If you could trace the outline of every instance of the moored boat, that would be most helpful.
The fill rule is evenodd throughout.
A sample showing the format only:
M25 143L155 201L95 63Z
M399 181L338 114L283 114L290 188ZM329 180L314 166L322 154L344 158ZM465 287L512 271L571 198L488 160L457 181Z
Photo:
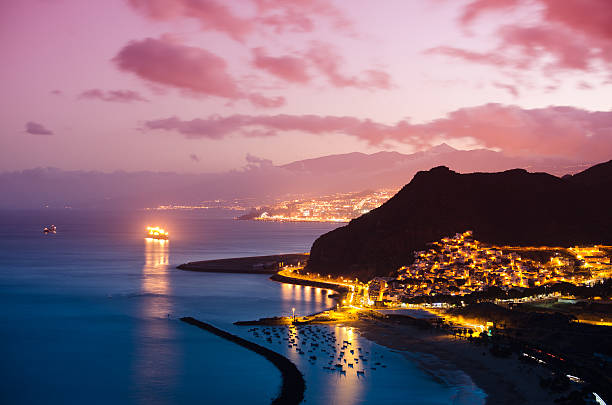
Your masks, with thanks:
M50 225L49 227L46 227L43 229L43 233L46 234L53 234L57 233L57 229L55 225Z

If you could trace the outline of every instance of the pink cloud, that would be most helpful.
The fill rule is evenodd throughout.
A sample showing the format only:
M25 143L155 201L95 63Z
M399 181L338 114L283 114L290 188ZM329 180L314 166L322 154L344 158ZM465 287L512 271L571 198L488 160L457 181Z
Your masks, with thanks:
M266 97L258 93L250 93L248 98L252 105L262 108L277 108L282 106L286 104L286 100L283 96L275 97Z
M314 20L322 18L328 19L336 30L351 32L352 28L352 24L344 14L330 2L326 0L253 0L257 6L259 16L258 20L265 25L272 27L276 33L282 33L286 31L309 32L314 30L316 24Z
M508 10L535 5L539 6L541 22L537 25L509 24L501 27L496 33L500 43L495 49L483 52L473 52L468 50L443 46L429 50L428 52L442 54L471 62L523 70L541 68L546 75L561 71L595 71L601 62L608 67L612 66L612 2L604 0L474 0L466 5L460 18L460 24L467 26L484 14L495 11Z
M228 35L232 38L238 41L243 42L248 34L253 30L253 22L247 19L236 16L231 9L221 2L209 0L129 0L129 3L137 10L143 13L150 18L157 20L173 20L179 18L192 18L197 20L200 24L203 30L212 30L222 32Z
M519 96L519 92L516 86L509 84L501 83L497 82L493 82L493 86L507 91L508 92L516 98Z
M435 54L447 56L465 60L471 62L485 64L501 67L508 66L514 62L498 53L493 52L487 53L476 52L454 47L444 46L440 46L438 47L426 49L425 54Z
M253 66L288 82L304 84L310 82L312 77L309 73L309 68L318 71L333 87L352 87L364 89L391 89L391 80L389 74L381 70L371 69L362 72L362 77L344 75L341 71L342 58L331 45L318 42L314 42L308 51L299 56L288 56L274 57L268 56L263 48L254 48L253 53L254 57Z
M143 40L130 42L120 50L113 60L119 69L133 73L142 78L154 83L168 85L201 94L232 99L240 98L240 92L233 77L227 72L227 64L224 59L204 49L178 44L162 39L147 38Z
M542 7L543 19L545 23L557 23L591 37L597 37L607 40L612 39L612 5L609 0L535 0L535 3ZM474 0L464 8L460 21L464 25L472 23L474 19L487 12L514 8L532 3L530 1L520 0Z
M549 63L548 67L553 69L572 70L589 70L590 64L595 58L589 47L585 47L584 42L584 38L580 38L566 31L550 27L528 27L508 26L502 28L500 31L502 42L500 50L511 49L518 50L520 54L529 59L535 60L548 54L554 58L554 61Z
M234 134L252 136L273 136L284 132L297 131L312 135L345 134L375 145L393 141L409 144L420 150L442 140L471 139L488 148L498 148L511 155L561 156L585 159L593 161L609 159L612 154L612 111L593 112L571 107L551 107L536 109L524 109L519 107L496 104L488 104L476 107L464 108L451 112L447 116L422 124L412 124L406 119L391 125L353 117L306 115L233 115L225 117L215 116L203 119L181 120L175 117L158 120L146 121L145 126L149 129L177 132L189 138L221 139Z
M104 101L109 102L120 102L127 103L135 101L142 101L147 102L148 100L143 97L137 92L129 90L115 90L105 91L98 89L91 89L82 92L77 98L84 99L95 99Z
M545 20L552 22L557 22L593 38L599 38L607 41L612 39L612 5L609 0L540 0L545 6Z
M289 82L305 83L311 80L307 72L308 65L305 59L297 57L289 56L274 57L268 56L263 48L254 48L253 53L254 58L253 65L257 68L261 69L271 74Z
M305 57L326 77L330 84L336 87L354 87L366 89L371 89L375 88L382 89L387 89L391 88L391 83L390 76L385 72L380 70L372 69L365 71L363 78L344 75L341 71L340 67L342 62L342 58L331 45L318 42L314 42L309 50L306 52Z
M251 94L239 88L238 81L228 72L226 60L204 49L180 44L166 39L158 39L148 38L143 40L130 42L120 50L113 60L119 69L132 73L154 84L159 84L176 88L195 94L220 97L231 100L249 100L254 106L269 108L282 106L286 103L284 97L269 98L257 93Z
M469 24L483 13L490 11L496 11L501 9L517 7L521 2L521 0L474 0L466 6L460 18L460 22L465 25Z
M31 121L30 121L26 123L26 131L24 132L34 135L54 135L53 131L50 130L43 126L42 124Z
M151 19L162 21L167 21L185 18L198 20L202 30L209 30L221 32L240 42L244 42L252 34L258 32L272 31L277 34L287 32L312 32L315 28L315 22L322 18L331 21L333 27L340 30L350 31L352 25L341 11L325 0L259 0L245 1L239 5L248 10L253 8L253 12L245 16L239 16L231 8L227 6L227 2L211 0L128 0L130 5L135 9Z

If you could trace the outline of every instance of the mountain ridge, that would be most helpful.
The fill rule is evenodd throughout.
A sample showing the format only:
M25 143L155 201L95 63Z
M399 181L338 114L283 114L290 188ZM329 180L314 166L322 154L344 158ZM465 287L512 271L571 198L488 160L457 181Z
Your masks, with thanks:
M320 236L312 245L308 268L319 273L357 276L361 279L384 275L412 262L414 251L425 249L427 243L467 230L473 230L475 238L484 242L499 244L568 246L583 243L612 243L612 213L609 208L612 204L612 160L592 167L580 173L562 178L541 172L532 173L522 169L513 169L495 173L476 173L461 174L442 166L416 173L412 180L383 205L339 228Z
M457 150L444 143L425 151L407 154L391 151L382 151L370 154L358 152L325 156L293 162L285 165L259 164L250 163L246 168L222 173L180 174L169 172L160 173L143 171L135 172L118 171L110 173L90 171L65 171L57 169L32 169L15 172L0 173L0 188L3 192L0 208L39 208L43 206L58 207L71 206L75 208L140 208L171 204L186 205L197 204L205 200L241 198L254 199L255 205L268 203L275 198L282 198L288 195L302 195L317 196L340 192L359 192L367 189L398 188L406 183L418 171L441 165L445 165L459 172L489 171L499 171L515 167L520 167L562 175L574 172L585 164L565 159L532 159L511 157L499 152L485 149Z

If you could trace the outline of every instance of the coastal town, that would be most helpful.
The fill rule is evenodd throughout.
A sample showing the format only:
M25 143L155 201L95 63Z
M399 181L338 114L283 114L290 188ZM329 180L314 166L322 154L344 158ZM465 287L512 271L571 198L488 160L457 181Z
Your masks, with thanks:
M612 275L612 246L599 245L570 247L496 246L475 241L470 230L428 244L428 250L414 252L414 262L398 269L388 277L376 277L366 282L355 278L312 273L302 265L280 266L280 270L272 279L282 282L338 291L337 305L332 309L319 313L260 320L259 325L300 325L335 324L359 327L384 333L385 339L375 334L380 343L399 348L407 348L401 339L392 339L388 329L408 330L426 340L427 333L437 335L435 346L442 349L457 339L472 343L460 349L481 353L483 345L493 357L535 366L538 384L562 403L590 403L605 404L599 394L609 395L611 358L608 354L609 328L612 324L610 309L610 279Z
M384 189L357 193L336 193L315 198L299 198L288 200L278 201L268 207L256 207L249 213L239 218L263 221L300 222L347 222L378 207L394 195L397 190Z
M197 210L219 210L232 212L236 219L246 220L282 222L330 222L345 223L380 206L396 193L397 189L381 189L372 191L341 193L334 193L319 196L299 195L291 195L284 198L275 199L265 202L258 202L251 198L203 201L198 204L168 204L146 209L157 211Z
M322 276L306 272L302 266L287 266L279 273L287 276L334 283L349 287L353 293L348 295L348 304L366 307L404 307L418 297L444 297L463 296L496 287L503 291L514 290L520 291L531 288L559 283L566 283L577 286L589 286L612 277L612 246L593 246L565 248L557 247L521 247L495 246L482 243L474 239L472 231L465 231L432 243L428 250L414 252L415 259L413 263L399 268L393 277L376 277L366 283L343 277Z

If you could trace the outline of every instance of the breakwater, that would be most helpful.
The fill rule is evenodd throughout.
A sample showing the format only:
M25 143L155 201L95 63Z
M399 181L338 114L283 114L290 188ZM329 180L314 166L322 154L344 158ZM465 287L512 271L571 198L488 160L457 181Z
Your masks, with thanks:
M326 289L333 290L341 294L349 293L349 288L341 285L330 283L314 281L284 276L280 274L275 274L270 277L271 280L283 283L301 285L315 287Z
M294 266L305 263L308 259L308 254L302 253L294 253L292 254L287 254L260 256L244 257L198 261L185 263L178 266L177 269L200 272L240 273L255 274L272 274L277 272L280 267L289 265Z
M272 401L272 405L292 405L301 403L304 398L305 382L302 374L292 362L285 357L271 350L208 324L191 317L182 317L181 321L191 324L250 350L261 355L276 366L281 373L282 379L282 384L280 392L277 398Z

